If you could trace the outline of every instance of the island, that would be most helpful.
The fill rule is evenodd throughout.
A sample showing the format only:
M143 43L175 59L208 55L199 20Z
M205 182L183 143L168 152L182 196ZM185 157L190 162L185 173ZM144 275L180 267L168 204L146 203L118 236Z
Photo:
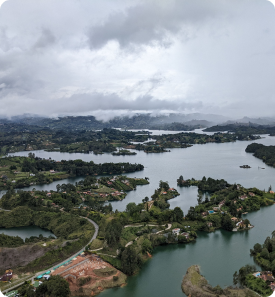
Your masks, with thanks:
M29 157L10 157L0 158L0 190L10 189L10 187L21 188L37 184L44 184L53 182L53 181L65 179L69 177L93 175L104 175L120 174L144 170L144 166L140 164L120 163L111 163L95 164L93 161L85 162L81 160L59 161L55 161L51 159L44 159L37 157L36 158L34 153L29 153Z
M269 166L274 167L275 167L275 146L266 146L262 144L257 143L253 143L249 145L248 145L245 150L248 153L253 153L253 156L260 159L266 164Z

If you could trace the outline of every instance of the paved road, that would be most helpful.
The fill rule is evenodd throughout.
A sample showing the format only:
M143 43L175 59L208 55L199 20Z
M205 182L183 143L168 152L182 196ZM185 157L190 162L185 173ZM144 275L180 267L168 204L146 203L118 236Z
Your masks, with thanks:
M53 270L53 268L75 257L80 253L84 251L86 246L84 246L81 250L76 253L68 258L46 270L42 271L41 271L37 273L31 278L32 282L34 281L34 278L41 274L42 274L50 270ZM92 238L87 245L89 244L97 237L99 228L97 224L95 222L88 218L84 218L94 225L95 229L95 230L94 234ZM24 284L25 280L24 282L17 284L14 286L7 289L3 291L3 293L7 293L7 292L12 290L23 284ZM29 278L28 280L30 280Z

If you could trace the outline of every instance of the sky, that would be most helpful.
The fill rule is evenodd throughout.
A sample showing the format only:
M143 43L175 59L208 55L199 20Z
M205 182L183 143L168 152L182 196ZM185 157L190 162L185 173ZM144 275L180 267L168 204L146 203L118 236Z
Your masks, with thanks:
M94 115L101 119L109 118L117 115L150 112L154 114L174 112L219 114L233 118L275 116L275 9L271 2L264 0L72 0L0 0L0 92L0 116L9 116L27 114L35 114L54 117L68 115Z

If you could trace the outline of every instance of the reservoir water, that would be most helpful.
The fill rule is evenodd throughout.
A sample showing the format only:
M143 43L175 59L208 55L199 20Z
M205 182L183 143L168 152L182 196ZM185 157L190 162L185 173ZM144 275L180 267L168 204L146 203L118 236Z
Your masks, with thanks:
M171 186L177 188L181 195L169 201L171 209L179 205L186 214L190 206L197 204L197 187L183 188L177 187L176 180L181 174L185 179L192 178L201 179L203 176L226 180L230 183L239 183L245 187L256 187L267 190L270 184L275 189L275 169L266 165L260 160L245 152L245 148L250 142L237 141L233 143L196 145L186 149L171 149L171 153L155 154L147 154L139 151L136 156L113 156L109 154L100 155L86 154L74 154L53 152L35 151L36 156L46 158L50 157L54 160L71 159L80 159L97 163L112 162L123 162L140 163L145 166L144 171L127 174L132 177L149 177L150 185L138 186L136 191L131 191L123 201L112 203L114 209L123 210L129 202L139 203L146 196L150 197L158 186L159 180L168 181ZM245 264L253 264L253 260L250 256L249 250L257 242L262 243L271 233L275 228L275 206L263 207L259 212L248 213L247 217L255 227L251 231L235 232L218 231L209 234L200 232L196 243L185 245L173 245L158 247L153 254L153 258L146 263L138 275L128 278L128 284L125 288L110 289L100 294L105 297L139 297L150 296L154 297L179 296L185 296L182 292L180 287L182 278L189 266L195 264L200 265L202 273L211 284L225 286L232 285L233 273ZM51 184L41 186L35 185L36 189L55 190L56 184L68 182L68 179ZM255 141L267 145L275 145L275 138L264 135L263 139ZM251 165L251 169L242 169L238 167L245 164ZM27 155L29 152L21 152L12 155Z
M18 236L25 240L25 238L28 238L32 236L38 236L42 233L43 237L49 237L50 235L55 237L55 236L51 231L35 226L25 226L23 227L5 228L0 228L0 234L4 233L5 234L11 236Z

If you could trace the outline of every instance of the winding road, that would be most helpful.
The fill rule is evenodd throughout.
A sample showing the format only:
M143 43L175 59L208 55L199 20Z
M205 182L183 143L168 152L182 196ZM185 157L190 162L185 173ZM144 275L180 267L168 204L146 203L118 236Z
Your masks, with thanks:
M7 292L12 290L23 284L26 281L31 279L32 283L36 277L50 270L53 270L53 268L75 257L80 253L81 253L85 250L86 246L90 244L96 238L98 234L99 226L92 220L88 218L84 217L81 217L86 219L91 223L92 223L95 228L95 231L91 239L87 245L85 246L79 251L73 255L59 263L58 263L51 267L46 270L38 272L33 276L30 278L26 280L24 280L24 282L18 283L12 287L9 288L3 291L3 293L7 293ZM10 210L6 210L4 211L8 211ZM2 210L1 208L0 210Z

